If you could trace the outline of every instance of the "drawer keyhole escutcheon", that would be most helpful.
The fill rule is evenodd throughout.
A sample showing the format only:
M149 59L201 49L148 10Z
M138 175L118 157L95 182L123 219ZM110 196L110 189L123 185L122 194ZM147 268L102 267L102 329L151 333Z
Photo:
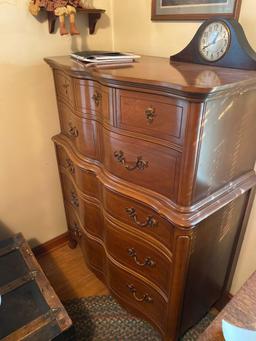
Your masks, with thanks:
M72 191L71 194L71 198L70 203L71 203L73 207L78 208L79 206L79 202L78 197L76 193L77 192Z
M133 258L135 262L138 266L143 267L149 266L150 267L154 267L156 263L149 257L145 258L145 259L143 263L138 260L137 255L137 254L134 248L129 248L128 251L128 255Z
M97 90L92 97L92 98L94 102L97 107L99 106L102 98L102 96Z
M145 222L141 222L138 220L136 210L133 208L126 208L126 211L133 222L140 227L156 227L158 224L157 220L151 216L149 216L147 217Z
M75 173L75 168L73 162L72 163L71 159L67 158L66 161L66 167L64 168L68 169L68 170L73 176Z
M69 123L68 134L70 137L76 137L74 138L78 137L79 133L77 128L74 126L73 125L70 121Z
M153 123L156 113L155 112L155 108L151 107L148 107L145 111L145 113L147 120L149 124Z
M127 286L129 290L133 295L134 299L139 302L141 302L152 303L153 301L152 297L147 293L142 296L143 297L138 297L137 295L137 291L134 285L132 284L128 284Z
M144 161L142 158L142 156L138 156L136 161L135 161L133 165L127 162L124 156L124 155L123 151L119 150L121 151L116 151L114 152L114 156L118 162L122 164L127 170L132 171L136 169L141 170L143 170L148 167L148 161Z

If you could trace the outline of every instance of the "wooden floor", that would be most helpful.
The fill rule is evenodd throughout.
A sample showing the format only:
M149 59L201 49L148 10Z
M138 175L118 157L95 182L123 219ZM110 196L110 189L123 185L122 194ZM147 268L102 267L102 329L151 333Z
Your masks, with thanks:
M82 254L78 246L74 251L70 249L66 243L64 245L54 250L47 254L43 255L37 257L38 261L43 269L51 284L62 301L66 301L70 299L75 298L99 295L105 295L110 293L101 281L97 279L85 265Z

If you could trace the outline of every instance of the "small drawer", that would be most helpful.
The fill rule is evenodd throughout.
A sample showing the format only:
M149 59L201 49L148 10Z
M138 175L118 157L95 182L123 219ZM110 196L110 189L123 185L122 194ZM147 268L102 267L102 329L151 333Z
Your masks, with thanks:
M149 235L160 241L163 244L171 251L173 251L174 239L174 228L167 220L163 218L153 210L146 206L132 200L124 196L115 193L109 190L105 189L104 194L104 207L107 212L112 216L118 220L122 221L128 225L132 226L142 233Z
M72 113L68 106L60 102L58 104L60 116L60 121L61 129L62 133L66 135L70 139L72 143L79 153L86 157L93 159L98 159L98 152L96 143L97 139L97 122L89 119L81 118Z
M103 225L102 216L99 205L92 201L86 200L79 195L71 181L65 175L61 173L61 177L63 192L65 203L71 206L78 216L82 225L89 233L102 239L103 239Z
M124 230L105 219L104 227L105 225L105 243L109 254L119 262L145 277L151 281L168 295L168 290L172 266L171 260L162 252L151 244L147 243L146 238L140 238Z
M174 201L176 200L179 180L179 174L181 154L175 150L148 142L110 132L105 131L104 132L104 164L111 173L133 184L136 184L159 193L169 198Z
M73 100L72 81L70 77L63 72L58 70L55 70L54 73L55 86L56 88L57 98L59 98L63 101L68 104L72 104Z
M146 317L161 330L165 330L166 326L166 317L167 303L161 295L153 288L126 271L118 267L112 263L108 262L108 283L112 291L122 300L129 306L133 307L135 309Z
M74 91L74 104L78 115L85 116L89 114L99 116L97 117L101 118L106 121L112 121L110 111L109 102L112 97L112 89L104 86L94 81L87 80L73 79Z
M187 105L185 101L175 99L170 97L124 90L117 90L117 124L119 128L147 135L182 145L183 144L186 119Z
M74 180L76 184L80 191L86 194L95 198L100 199L100 186L95 174L95 173L83 169L76 165L76 164L68 154L62 146L56 144L56 152L57 154L59 167L60 167L64 170L68 171L71 176Z

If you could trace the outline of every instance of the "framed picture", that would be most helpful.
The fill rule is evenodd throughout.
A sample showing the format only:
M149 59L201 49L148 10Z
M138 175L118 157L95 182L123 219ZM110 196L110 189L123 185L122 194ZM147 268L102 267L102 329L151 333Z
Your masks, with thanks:
M242 0L152 0L152 13L151 20L171 20L169 19L177 20L201 20L210 18L218 16L228 18L233 18L238 19L240 11L241 5Z

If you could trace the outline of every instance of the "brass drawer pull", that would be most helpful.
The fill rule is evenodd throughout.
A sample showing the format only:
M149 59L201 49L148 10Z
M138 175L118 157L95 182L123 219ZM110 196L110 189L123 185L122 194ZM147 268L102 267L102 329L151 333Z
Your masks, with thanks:
M141 156L137 157L137 161L133 164L135 165L130 165L126 162L123 151L119 150L121 151L116 151L114 152L114 156L118 162L123 164L126 169L130 171L137 169L139 170L143 170L148 167L148 161L144 161Z
M63 89L64 88L66 96L67 94L68 96L68 92L69 84L65 79L65 83L63 84L62 85Z
M78 208L79 206L79 202L78 197L76 193L77 192L72 191L71 194L71 198L70 203L71 203L73 207Z
M76 137L74 138L78 137L79 133L76 127L71 124L73 123L69 122L68 135L71 137Z
M71 159L67 158L66 161L66 166L65 168L69 170L69 171L73 176L75 173L75 168L73 162L72 163Z
M72 237L76 240L79 240L82 236L81 230L80 229L77 223L75 221L74 223L69 225L69 229Z
M154 121L155 113L155 109L152 107L150 107L146 109L145 112L146 117L149 124L150 124Z
M147 217L145 222L141 223L143 222L138 221L137 216L136 210L133 208L126 208L126 211L131 219L133 220L135 224L141 227L156 227L158 224L157 220L151 216L149 216Z
M97 90L92 97L92 98L94 102L97 107L99 106L102 98L102 96Z
M152 297L150 297L148 293L144 294L142 297L138 297L136 293L137 291L134 285L132 284L127 285L128 288L133 295L133 297L134 297L136 301L141 302L152 303L153 301Z
M134 248L129 248L128 251L128 255L133 258L136 264L141 267L149 266L150 267L154 267L155 265L155 261L154 261L149 257L146 258L142 264L139 260L138 262L138 260L136 252Z

